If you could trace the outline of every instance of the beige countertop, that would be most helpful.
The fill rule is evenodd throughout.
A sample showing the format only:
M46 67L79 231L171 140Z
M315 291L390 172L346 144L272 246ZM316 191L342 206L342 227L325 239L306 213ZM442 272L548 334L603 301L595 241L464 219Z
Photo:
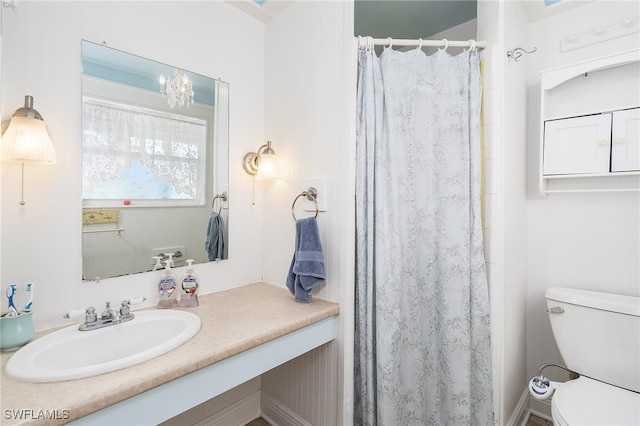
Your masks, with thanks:
M120 370L88 378L52 383L26 383L15 380L5 375L5 366L12 353L1 353L1 404L2 410L0 424L13 425L19 424L56 425L72 421L215 363L332 316L338 315L340 309L337 303L314 297L312 303L304 304L296 303L287 289L266 283L256 283L199 297L200 307L182 308L199 316L202 322L200 331L190 340L168 353L148 361ZM37 333L36 338L47 333ZM21 413L23 420L18 419Z

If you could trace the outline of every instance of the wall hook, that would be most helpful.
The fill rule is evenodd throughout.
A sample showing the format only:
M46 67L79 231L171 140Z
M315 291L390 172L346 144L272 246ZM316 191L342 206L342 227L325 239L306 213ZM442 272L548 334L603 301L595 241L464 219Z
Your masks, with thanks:
M514 59L517 63L523 54L524 53L531 54L537 51L537 47L533 47L531 51L528 51L521 47L516 47L510 51L506 52L507 56L512 59Z
M16 0L2 0L2 6L5 8L9 8L13 10L14 12L17 11L17 7Z

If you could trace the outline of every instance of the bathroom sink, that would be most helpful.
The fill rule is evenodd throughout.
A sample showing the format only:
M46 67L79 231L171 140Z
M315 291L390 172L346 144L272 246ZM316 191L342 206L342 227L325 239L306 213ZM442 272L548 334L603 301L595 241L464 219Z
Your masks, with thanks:
M192 313L176 310L152 310L136 312L134 320L90 331L80 331L77 324L46 335L28 344L12 355L6 366L7 375L16 379L28 382L55 382L92 376L128 367L149 360L172 350L191 338L199 331L201 323L200 318Z

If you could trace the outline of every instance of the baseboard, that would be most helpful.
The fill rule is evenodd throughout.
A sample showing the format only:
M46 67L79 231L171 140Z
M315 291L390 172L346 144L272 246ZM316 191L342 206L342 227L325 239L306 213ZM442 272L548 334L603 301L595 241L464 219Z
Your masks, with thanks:
M530 398L529 407L530 412L535 415L548 421L552 421L551 412L551 399L543 400L539 400L534 398Z
M529 393L526 387L520 398L516 407L512 413L507 423L508 426L525 426L528 418L529 404Z
M261 406L261 416L272 425L283 426L312 426L312 424L301 417L288 407L263 392L262 391L260 404Z
M261 393L259 390L246 396L234 403L197 423L193 426L242 426L259 417L260 417Z

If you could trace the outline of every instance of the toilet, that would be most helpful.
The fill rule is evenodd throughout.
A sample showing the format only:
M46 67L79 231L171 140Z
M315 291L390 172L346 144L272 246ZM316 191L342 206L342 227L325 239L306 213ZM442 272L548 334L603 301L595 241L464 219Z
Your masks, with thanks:
M640 425L640 298L614 294L555 287L546 290L547 310L555 340L567 368L579 374L579 378L561 384L552 396L552 416L554 425L608 425Z

